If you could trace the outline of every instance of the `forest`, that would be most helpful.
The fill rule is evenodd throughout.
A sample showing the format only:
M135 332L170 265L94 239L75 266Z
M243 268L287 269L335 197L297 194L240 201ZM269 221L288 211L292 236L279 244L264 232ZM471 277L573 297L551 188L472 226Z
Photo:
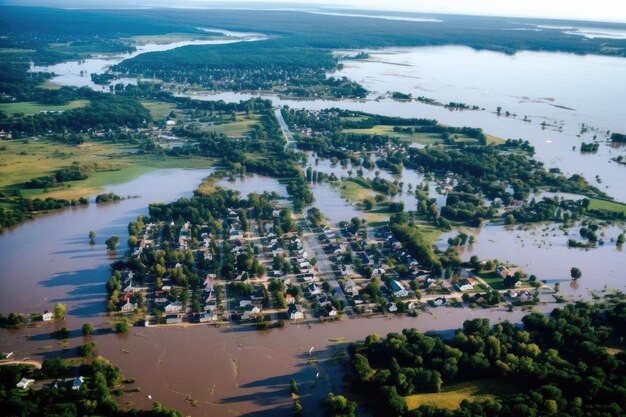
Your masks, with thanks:
M41 369L22 364L0 366L0 406L3 415L29 417L46 417L59 416L70 417L88 415L143 417L182 417L181 413L163 406L159 403L154 403L152 410L122 410L113 396L121 394L123 380L119 367L113 365L102 357L97 357L89 364L70 366L58 356L44 360ZM22 378L47 380L41 388L25 391L15 386ZM79 375L85 381L79 389L73 389L72 384Z
M605 302L594 304L580 302L554 310L548 316L535 312L523 317L521 327L507 321L493 325L486 319L470 319L451 337L420 333L415 329L406 329L399 333L389 333L384 339L374 334L349 347L352 363L354 389L361 393L365 405L381 416L443 417L480 416L488 417L505 416L571 416L602 417L626 415L626 382L624 378L626 367L626 356L623 351L623 338L626 327L626 305L623 294L610 295ZM462 400L459 408L445 409L430 405L421 405L409 411L407 401L416 393L441 393L442 402L448 386L465 383L486 381L507 385L512 393L481 400ZM607 350L607 343L614 347Z

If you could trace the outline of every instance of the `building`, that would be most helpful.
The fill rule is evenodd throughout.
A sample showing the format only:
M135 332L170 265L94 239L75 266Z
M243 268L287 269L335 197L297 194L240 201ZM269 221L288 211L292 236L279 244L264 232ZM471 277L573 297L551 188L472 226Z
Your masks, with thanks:
M398 297L404 297L408 296L408 292L400 282L396 280L392 280L390 286L391 284L391 289L394 295Z
M297 304L290 304L289 308L288 309L288 315L291 320L303 319L304 317L303 309L302 309L301 305Z
M26 390L30 384L35 382L35 380L31 379L23 378L16 384L17 388L20 388Z
M79 390L82 386L84 382L84 378L81 376L79 376L75 378L72 384L72 390Z
M172 324L181 323L182 321L182 315L180 314L170 314L166 316L166 324Z
M397 312L398 309L397 308L396 304L392 302L388 302L390 303L387 303L386 307L388 311L394 313L392 312Z
M164 310L167 313L176 313L181 311L182 309L182 303L180 302L174 302L167 305Z
M122 311L120 312L127 313L132 312L137 308L137 304L135 303L131 303L129 299L125 304L123 304L120 310Z
M252 305L248 305L250 306L247 306L243 313L241 317L241 320L249 320L260 315L262 310L259 306Z
M473 286L474 282L471 278L467 278L465 279L461 279L457 281L456 286L459 291L471 291L475 288Z
M52 320L54 316L53 317L53 312L47 310L43 312L42 316L42 320L45 321L50 321Z
M496 268L496 272L500 275L501 278L505 278L509 276L512 276L513 274L509 269L502 265L501 265Z
M201 313L197 314L196 318L199 323L203 323L216 321L218 317L217 316L217 315L212 312L204 312L206 313Z

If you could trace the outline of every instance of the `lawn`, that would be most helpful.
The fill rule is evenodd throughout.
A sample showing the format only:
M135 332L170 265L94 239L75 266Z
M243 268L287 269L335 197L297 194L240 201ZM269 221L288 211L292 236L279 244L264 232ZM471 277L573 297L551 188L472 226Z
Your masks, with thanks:
M480 380L455 384L443 387L441 392L437 393L416 394L405 397L409 411L410 410L416 409L422 405L427 405L440 408L451 409L457 409L463 400L473 401L490 400L500 396L510 395L516 392L515 386L508 382L503 380L489 379L482 379Z
M610 201L592 198L590 198L590 202L589 209L595 209L612 211L622 213L626 215L626 204Z
M217 125L209 126L206 130L218 133L224 134L230 137L241 137L245 136L252 130L252 126L258 123L257 117L253 116L246 116L242 118L238 116L238 120L233 122L227 122Z
M0 103L0 111L10 115L18 113L31 114L36 114L45 111L62 111L85 107L89 104L89 100L74 100L65 105L58 105L42 104L34 102L24 102Z
M88 142L77 146L67 145L45 140L31 140L26 143L22 141L7 141L3 143L3 148L0 152L0 190L20 189L21 184L32 179L50 174L59 169L69 166L75 161L93 168L86 180L66 182L62 187L52 188L47 191L40 189L22 189L22 195L30 197L52 197L70 199L94 194L101 191L105 185L123 183L139 175L156 169L171 168L205 168L211 166L213 161L205 158L170 158L159 156L130 154L125 146L96 142Z
M140 103L149 110L152 117L155 120L161 119L167 115L172 111L176 109L176 104L172 103L158 101L153 101L145 100Z
M425 144L431 144L437 142L442 142L441 134L435 133L410 133L396 132L393 130L395 126L385 125L376 125L371 128L351 129L343 129L343 133L349 133L375 135L386 135L391 137L395 137L408 140L414 143ZM506 142L501 138L487 134L487 144L500 144ZM453 134L457 137L456 141L461 142L474 142L477 140L461 134ZM397 126L403 128L410 126Z
M339 183L339 192L341 197L348 200L352 202L359 202L369 197L373 197L378 193L371 189L365 187L353 181L349 180L344 180Z

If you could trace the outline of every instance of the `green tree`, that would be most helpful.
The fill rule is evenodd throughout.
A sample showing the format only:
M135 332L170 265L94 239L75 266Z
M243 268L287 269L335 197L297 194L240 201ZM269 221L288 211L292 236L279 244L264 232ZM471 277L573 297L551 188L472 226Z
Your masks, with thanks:
M126 320L122 320L124 321L117 322L115 326L115 331L118 333L124 333L128 332L129 328L129 324Z
M89 231L88 235L90 242L91 245L95 244L95 240L96 234L94 231Z
M65 318L66 310L66 305L61 303L57 303L54 308L54 318L57 319L63 319Z
M119 237L117 236L110 236L105 242L106 245L108 250L113 251L115 251L117 246L119 242Z
M88 343L77 347L78 352L82 357L86 357L90 355L94 352L96 346L94 342L90 342Z
M575 267L572 267L570 273L572 279L576 280L582 277L582 272L579 268Z
M91 323L87 322L88 323L84 323L82 327L82 331L83 335L90 335L93 333L94 329L93 325Z

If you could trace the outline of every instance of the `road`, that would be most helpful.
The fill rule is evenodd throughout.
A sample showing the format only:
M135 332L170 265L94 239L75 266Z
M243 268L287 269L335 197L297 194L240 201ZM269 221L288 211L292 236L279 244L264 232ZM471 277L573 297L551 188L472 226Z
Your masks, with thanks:
M332 292L334 296L343 300L344 310L344 314L350 316L354 314L353 310L346 297L341 287L337 281L335 273L332 269L330 260L325 252L320 246L316 235L313 231L306 218L303 218L306 228L304 231L304 241L309 257L315 256L318 261L316 266L320 273L321 277L325 279L329 284Z
M275 115L277 120L278 120L282 133L286 140L285 149L289 148L294 142L293 138L293 134L290 131L282 115L281 109L279 108L275 108Z

